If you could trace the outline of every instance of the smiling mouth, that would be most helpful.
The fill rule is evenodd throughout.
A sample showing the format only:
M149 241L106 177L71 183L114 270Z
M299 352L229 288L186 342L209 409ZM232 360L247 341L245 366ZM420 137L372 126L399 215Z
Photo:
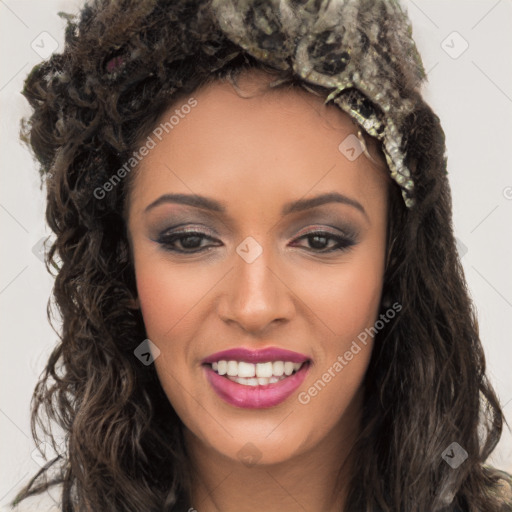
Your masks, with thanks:
M304 366L309 364L309 360L301 363L297 363L289 361L272 361L257 363L250 363L242 361L226 360L222 360L212 363L205 363L205 365L211 368L215 373L241 385L254 387L259 386L265 386L277 383L295 374Z

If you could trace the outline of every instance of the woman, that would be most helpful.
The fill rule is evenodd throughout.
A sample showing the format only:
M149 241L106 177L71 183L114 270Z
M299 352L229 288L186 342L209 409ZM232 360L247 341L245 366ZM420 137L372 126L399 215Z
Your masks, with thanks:
M425 76L405 15L395 1L267 2L213 0L209 2L96 2L85 6L77 23L69 20L64 51L33 69L22 92L35 110L25 131L48 185L47 221L57 236L47 260L58 265L54 292L63 320L61 343L55 349L34 394L33 427L42 426L43 411L67 433L53 480L45 482L46 467L20 492L18 499L61 485L62 510L335 511L511 511L511 476L484 464L500 438L504 414L486 377L484 356L453 235L443 129L418 89Z

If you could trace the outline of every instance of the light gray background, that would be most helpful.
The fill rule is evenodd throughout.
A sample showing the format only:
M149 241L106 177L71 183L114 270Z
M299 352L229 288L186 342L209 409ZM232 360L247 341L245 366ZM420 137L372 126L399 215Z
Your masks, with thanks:
M440 117L447 136L449 176L452 187L455 229L470 290L477 309L482 339L487 357L489 376L498 393L508 420L512 425L512 343L509 320L512 315L512 232L510 225L512 214L512 73L510 53L512 49L512 0L417 0L404 2L413 24L413 33L429 77L423 93ZM0 308L2 320L2 356L0 362L0 439L2 463L0 469L0 510L7 510L6 505L16 489L39 469L40 460L31 454L35 447L30 435L29 414L30 398L37 379L57 338L47 322L46 305L53 281L32 249L49 232L44 223L45 193L39 187L39 177L30 154L17 139L20 116L30 114L28 104L20 93L24 78L56 40L58 53L63 49L65 21L56 15L58 11L75 12L83 2L79 0L0 0L0 100L1 116L0 157L1 161L0 218L2 261L0 268ZM512 435L506 427L502 439L490 463L512 472Z

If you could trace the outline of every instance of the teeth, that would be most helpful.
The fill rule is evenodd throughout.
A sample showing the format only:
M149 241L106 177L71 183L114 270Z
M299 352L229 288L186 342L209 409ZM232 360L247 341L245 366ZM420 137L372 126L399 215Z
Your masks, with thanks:
M272 362L268 362L266 363L257 363L256 366L256 375L259 377L265 378L269 378L272 376L273 368L273 364ZM240 365L242 364L244 363L240 363Z
M256 373L259 377L264 377L259 372L255 372L255 366L252 364L244 362L239 362L238 365L238 374L237 372L238 377L255 377Z
M282 376L284 373L284 363L281 361L277 361L273 362L273 375L278 376Z
M243 385L251 386L266 385L270 384L275 383L286 378L285 376L279 377L271 376L273 377L267 378L262 377L254 378L230 377L228 379Z
M217 363L213 363L211 367L219 373L219 375L225 375L227 372L227 361L223 360ZM218 368L217 369L213 368L213 364L217 364Z
M212 362L212 369L220 375L226 375L228 378L231 377L244 379L244 383L251 381L256 383L248 385L258 385L259 379L264 379L268 380L272 378L278 378L292 375L292 373L298 371L301 367L303 363L298 363L279 361L259 363L254 364L241 361L240 362L232 360L230 361L222 360L217 362ZM271 382L266 382L262 380L260 385L264 385Z
M284 372L287 376L291 375L294 369L294 363L289 362L285 362L284 365Z
M228 361L227 364L227 375L230 376L238 376L238 362L236 361Z

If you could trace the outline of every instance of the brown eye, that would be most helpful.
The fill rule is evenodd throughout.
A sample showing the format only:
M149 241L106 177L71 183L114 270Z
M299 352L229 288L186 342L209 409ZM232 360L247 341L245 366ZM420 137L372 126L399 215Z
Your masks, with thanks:
M309 233L298 238L297 240L307 239L309 245L308 250L315 252L319 252L326 253L336 251L342 251L347 249L355 244L355 241L348 238L323 231L318 231Z
M215 245L206 245L201 246L201 243L206 240L214 240L213 238L203 233L190 231L191 232L172 233L174 234L164 235L160 236L157 242L167 251L171 251L181 253L195 253L204 251L214 246Z

